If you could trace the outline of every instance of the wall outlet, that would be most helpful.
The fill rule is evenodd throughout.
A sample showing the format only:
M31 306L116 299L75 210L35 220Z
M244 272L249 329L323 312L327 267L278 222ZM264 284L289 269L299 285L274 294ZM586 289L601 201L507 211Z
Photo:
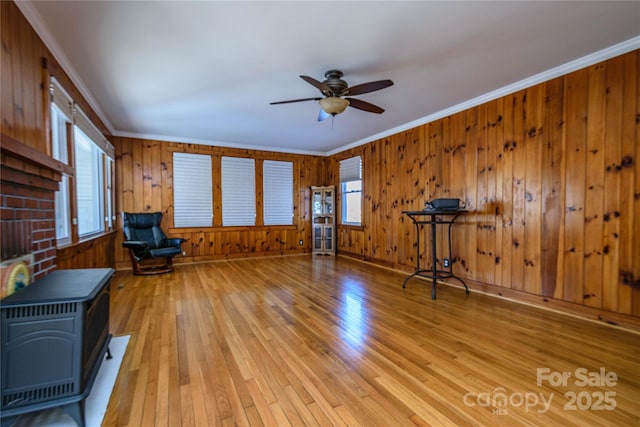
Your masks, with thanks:
M300 240L299 241L299 246L303 246L303 244L304 244L302 239Z
M443 261L443 265L446 269L447 268L450 266L450 260L447 258L446 257Z
M186 251L183 251L182 254L184 256L186 256Z

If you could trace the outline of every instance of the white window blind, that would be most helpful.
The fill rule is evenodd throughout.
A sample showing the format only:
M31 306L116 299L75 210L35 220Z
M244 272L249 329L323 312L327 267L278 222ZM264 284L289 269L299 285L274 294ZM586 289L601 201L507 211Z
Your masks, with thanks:
M362 221L362 162L360 156L357 156L340 161L341 203L341 223L351 225L361 225Z
M264 225L289 225L293 224L293 163L285 161L275 161L265 160L263 163L263 186L264 208Z
M68 142L68 129L67 124L72 122L71 117L71 109L72 103L69 99L66 103L68 110L63 110L60 106L65 106L65 102L57 103L53 99L61 100L66 99L55 90L52 82L52 88L51 93L52 97L51 108L51 134L52 154L53 158L65 164L69 164ZM55 192L56 232L57 245L64 245L71 242L71 219L69 195L69 177L63 174L62 179L59 186L59 190Z
M362 164L360 155L350 158L340 161L340 182L342 183L351 181L362 180Z
M75 125L80 128L87 137L101 150L111 156L110 144L99 129L94 125L83 111L76 106L75 110L74 121Z
M51 78L49 87L51 102L53 105L57 106L60 111L69 118L70 123L74 115L74 109L75 109L73 100L57 81L55 78Z
M65 112L61 110L57 104L51 104L51 130L52 152L52 157L62 163L69 164L68 148L67 143L68 139L67 124L72 122Z
M223 226L251 226L255 225L256 217L255 182L255 159L230 157L222 157L221 170L222 168L222 222Z
M74 132L75 169L78 236L84 237L104 231L104 175L102 159L102 152L90 137L84 133L82 129L76 126Z
M105 192L106 190L105 199L105 220L108 229L113 229L115 220L114 203L114 189L113 187L114 181L115 161L108 157L106 157L105 170Z
M174 152L173 156L174 202L174 227L208 227L212 226L213 211L212 190L211 156L207 155Z
M78 106L59 83L56 79L51 78L49 90L52 104L69 119L76 126L102 151L106 153L109 158L115 158L114 149L110 142L106 139L104 135L89 118Z

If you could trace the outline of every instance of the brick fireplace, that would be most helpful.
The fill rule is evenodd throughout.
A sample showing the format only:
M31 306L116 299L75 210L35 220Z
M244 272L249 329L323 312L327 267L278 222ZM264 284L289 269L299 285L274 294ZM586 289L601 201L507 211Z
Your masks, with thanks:
M1 138L0 185L0 243L1 259L5 260L28 254L33 254L33 279L42 278L56 269L56 242L54 197L63 173L72 174L72 170L67 166L9 136L2 134Z

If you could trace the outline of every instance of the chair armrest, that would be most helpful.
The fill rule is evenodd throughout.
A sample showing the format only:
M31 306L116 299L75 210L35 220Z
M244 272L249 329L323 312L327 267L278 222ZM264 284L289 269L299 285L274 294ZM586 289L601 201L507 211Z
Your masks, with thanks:
M166 238L165 241L165 246L181 247L179 246L186 240L183 238Z
M126 248L137 249L143 249L148 247L149 246L147 242L143 241L123 241L122 246Z

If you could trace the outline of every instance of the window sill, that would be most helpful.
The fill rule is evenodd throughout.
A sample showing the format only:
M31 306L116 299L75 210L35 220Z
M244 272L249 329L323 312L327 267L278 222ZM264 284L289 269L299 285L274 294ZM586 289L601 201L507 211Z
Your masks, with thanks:
M365 229L366 228L362 225L342 224L338 224L337 228L351 231L364 231Z
M295 225L272 225L266 226L262 225L252 226L221 226L199 227L170 227L166 230L173 235L176 235L182 233L205 232L223 232L244 231L248 229L252 231L258 231L281 230L286 229L295 230L299 227Z
M116 234L118 230L115 229L101 233L92 235L79 240L76 242L65 242L64 244L56 245L56 249L61 250L68 249L77 245L81 245L91 241L96 240L103 238L110 237Z

